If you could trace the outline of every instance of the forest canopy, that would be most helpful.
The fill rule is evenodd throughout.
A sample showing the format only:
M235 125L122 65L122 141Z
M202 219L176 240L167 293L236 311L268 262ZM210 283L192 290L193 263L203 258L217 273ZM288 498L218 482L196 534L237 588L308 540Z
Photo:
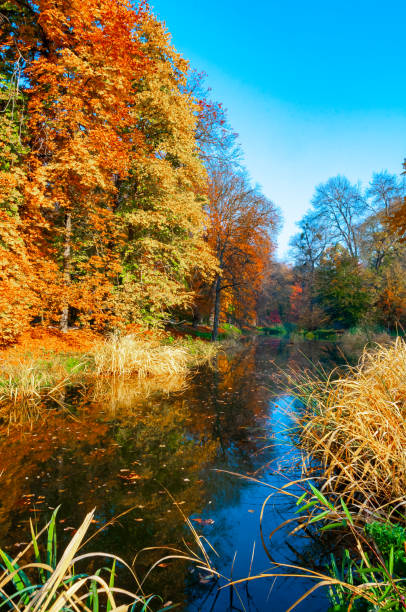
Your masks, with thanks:
M172 316L215 319L215 329L221 319L256 323L256 308L262 282L273 251L279 216L277 209L251 182L241 164L241 152L222 105L212 100L203 79L173 47L168 31L143 1L137 7L123 0L60 0L9 0L0 3L0 137L2 152L0 163L0 340L3 345L14 341L32 325L58 326L63 332L74 326L101 331L137 326L160 325Z

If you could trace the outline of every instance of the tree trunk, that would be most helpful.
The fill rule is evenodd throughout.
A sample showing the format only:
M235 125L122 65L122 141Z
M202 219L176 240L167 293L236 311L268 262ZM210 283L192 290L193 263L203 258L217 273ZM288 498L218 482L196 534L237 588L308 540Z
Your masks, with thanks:
M195 306L193 309L192 327L195 328L197 328L200 322L200 314L199 309Z
M63 275L65 290L67 292L67 287L70 283L71 279L71 245L72 223L71 213L66 213L64 221L65 228L64 235L63 266ZM69 305L68 301L65 301L62 311L60 322L60 328L62 332L68 332L69 316Z
M217 275L214 287L214 314L212 334L211 339L213 342L217 340L218 335L219 319L220 315L221 297L221 276Z

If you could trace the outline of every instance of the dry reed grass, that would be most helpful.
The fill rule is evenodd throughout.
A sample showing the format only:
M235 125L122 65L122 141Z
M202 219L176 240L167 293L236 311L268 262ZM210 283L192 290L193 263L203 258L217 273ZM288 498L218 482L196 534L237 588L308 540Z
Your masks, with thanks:
M3 360L0 364L0 405L33 405L47 397L59 401L65 387L69 382L73 382L86 366L86 359L65 355L55 355L50 359L36 359L28 356L18 361L9 361Z
M149 340L133 335L122 336L114 335L102 343L95 346L92 352L94 360L96 375L106 375L130 376L136 374L140 378L145 378L151 376L162 376L186 373L188 366L188 354L184 348L163 345L158 341Z
M336 379L333 373L325 379L315 379L307 375L296 383L297 394L306 406L305 414L299 417L301 429L301 442L322 465L326 481L323 488L344 493L352 500L364 499L366 504L383 500L392 500L404 497L406 486L406 343L399 337L391 346L379 346L371 350L364 349L358 365Z
M20 352L11 348L0 354L0 418L10 425L35 420L41 416L44 405L50 406L50 401L61 406L65 406L66 391L69 385L78 385L86 382L94 392L94 398L97 402L103 395L115 410L120 406L128 408L134 401L148 396L157 391L180 391L186 388L188 370L204 363L210 363L220 350L220 345L191 339L172 341L165 344L165 339L147 337L134 334L124 336L114 335L102 342L95 343L87 353L59 351L52 346L49 350L46 343L42 348L37 344L32 352L26 349ZM115 393L105 393L105 376L125 379L125 385L109 385ZM133 377L136 384L129 386L129 377Z
M26 351L19 354L9 350L2 355L0 361L0 417L12 422L30 419L40 412L44 401L51 400L58 404L64 405L65 392L68 385L96 381L93 387L97 387L97 377L111 376L121 378L133 376L138 383L145 382L130 391L133 399L147 396L158 390L180 390L185 388L188 373L191 368L212 360L221 346L197 340L180 340L165 344L165 340L132 334L124 336L114 335L102 342L95 343L87 353L70 353L48 350L45 344L40 352L38 345L33 353ZM115 405L129 404L128 400L122 403L122 399L130 392L117 388Z
M96 375L103 375L128 376L136 375L141 379L149 377L186 376L189 367L210 360L218 350L218 346L198 341L168 344L164 344L158 340L149 339L135 335L113 335L102 343L95 346L92 352Z

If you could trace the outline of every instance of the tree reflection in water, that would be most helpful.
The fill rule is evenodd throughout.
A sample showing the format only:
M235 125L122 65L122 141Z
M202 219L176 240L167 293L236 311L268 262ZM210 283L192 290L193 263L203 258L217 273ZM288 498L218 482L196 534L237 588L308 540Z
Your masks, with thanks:
M303 368L320 359L332 365L338 360L333 346L308 343L304 347L269 338L248 342L232 355L220 353L211 368L205 366L184 387L184 382L176 379L161 381L154 387L142 387L134 381L100 380L83 391L66 389L66 399L71 405L70 411L48 408L36 422L5 432L0 449L0 462L3 472L0 484L0 539L7 551L14 555L28 536L30 518L42 526L55 506L60 505L60 541L67 540L89 510L97 507L95 529L129 509L134 509L111 525L89 543L89 550L106 550L131 561L140 549L150 546L184 546L183 539L190 544L192 539L185 527L183 517L165 491L169 490L186 516L213 520L214 524L195 523L221 555L214 563L219 570L230 576L235 550L234 577L248 576L253 545L256 541L252 572L263 570L269 563L261 547L259 536L259 510L268 491L264 487L217 470L253 474L277 486L284 484L288 466L293 469L298 454L285 432L286 414L275 399L274 375L280 367L294 366ZM159 566L151 575L146 586L148 592L158 593L167 601L180 602L181 609L200 610L243 609L238 596L230 589L217 592L217 584L181 561ZM303 590L303 584L273 585L268 581L258 581L239 591L246 608L284 610ZM291 511L284 500L275 498L266 511L264 529L269 531ZM146 553L138 556L137 569L141 577L160 553ZM280 555L292 558L292 551L280 537L278 543ZM295 541L299 556L306 553L307 542ZM314 610L326 608L323 596L314 600ZM283 397L279 404L290 400Z

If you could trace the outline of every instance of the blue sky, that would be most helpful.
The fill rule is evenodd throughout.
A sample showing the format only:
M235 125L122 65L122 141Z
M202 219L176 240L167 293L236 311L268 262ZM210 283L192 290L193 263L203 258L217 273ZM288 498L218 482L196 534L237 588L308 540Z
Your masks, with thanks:
M207 83L212 87L213 98L225 104L233 130L239 133L245 156L245 164L254 182L260 184L265 194L281 208L284 220L279 249L280 257L286 253L289 237L296 231L295 225L309 206L316 185L339 173L356 182L368 183L373 172L385 169L400 174L406 153L406 93L404 35L406 19L406 2L401 0L376 1L352 0L331 1L263 0L252 2L237 0L151 0L154 11L167 25L176 48L191 62L192 66L207 73Z

